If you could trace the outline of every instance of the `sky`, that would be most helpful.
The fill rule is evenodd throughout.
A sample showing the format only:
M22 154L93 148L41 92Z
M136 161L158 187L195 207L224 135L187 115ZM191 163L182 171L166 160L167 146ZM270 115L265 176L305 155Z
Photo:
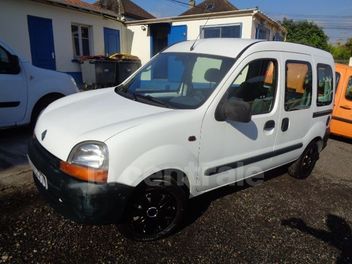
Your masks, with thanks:
M352 0L230 0L231 3L240 9L251 8L257 7L263 12L276 20L280 20L284 17L297 20L307 19L315 22L324 29L325 32L329 37L331 43L343 42L352 37ZM188 9L187 8L188 0L176 0L185 4L173 2L175 0L132 0L137 4L155 16L159 17L176 16ZM87 2L95 2L95 0L83 0ZM202 0L196 0L196 3L200 3Z

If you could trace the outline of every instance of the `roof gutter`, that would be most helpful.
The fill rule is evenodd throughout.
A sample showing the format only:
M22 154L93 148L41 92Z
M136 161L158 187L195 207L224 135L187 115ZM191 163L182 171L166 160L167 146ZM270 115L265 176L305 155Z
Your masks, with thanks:
M86 13L95 15L102 16L105 18L110 19L116 21L123 22L119 19L118 14L117 14L109 10L103 9L97 9L93 8L83 7L79 5L64 2L66 1L60 0L30 0L32 1L40 3L54 6L68 9L72 10Z
M227 11L201 14L186 15L182 16L171 17L161 18L149 19L134 21L126 21L125 23L128 25L144 25L148 24L167 23L179 21L200 20L202 20L213 17L216 18L237 17L247 15L249 16L254 15L255 10L257 9L245 9L241 10Z

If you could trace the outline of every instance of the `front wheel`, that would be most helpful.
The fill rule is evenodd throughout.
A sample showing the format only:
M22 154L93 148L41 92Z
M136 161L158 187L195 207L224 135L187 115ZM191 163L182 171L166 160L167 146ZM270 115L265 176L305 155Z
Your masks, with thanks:
M314 141L309 144L302 154L299 159L292 164L291 165L288 170L289 175L298 179L304 179L308 177L312 172L315 166L315 165L319 158L319 151L318 146L316 141Z
M177 186L173 180L168 181L157 179L150 183L149 186L145 185L138 189L136 191L129 203L126 212L123 222L118 225L119 231L128 238L139 241L150 241L159 239L170 234L175 230L182 220L185 209L187 197L181 187Z

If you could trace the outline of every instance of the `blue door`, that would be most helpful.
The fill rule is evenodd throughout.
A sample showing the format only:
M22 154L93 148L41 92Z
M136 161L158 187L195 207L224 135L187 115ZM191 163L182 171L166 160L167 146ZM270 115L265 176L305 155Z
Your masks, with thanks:
M185 25L181 25L177 26L172 26L170 30L170 32L168 36L168 46L170 46L178 42L184 41L187 40L187 26Z
M28 16L28 28L30 40L30 44L32 59L32 64L38 67L43 68L54 70L56 69L55 53L52 23L51 19L42 18L40 17Z
M104 34L105 52L106 57L115 53L119 53L120 51L120 34L119 30L112 29L108 28L104 28Z

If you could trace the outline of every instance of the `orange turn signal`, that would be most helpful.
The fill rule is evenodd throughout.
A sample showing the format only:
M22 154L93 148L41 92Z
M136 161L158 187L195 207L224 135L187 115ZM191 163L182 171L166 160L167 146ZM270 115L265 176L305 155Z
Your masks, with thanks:
M71 176L84 181L102 183L106 183L107 181L108 172L107 170L97 169L86 167L68 163L63 161L60 161L60 170L65 173Z

